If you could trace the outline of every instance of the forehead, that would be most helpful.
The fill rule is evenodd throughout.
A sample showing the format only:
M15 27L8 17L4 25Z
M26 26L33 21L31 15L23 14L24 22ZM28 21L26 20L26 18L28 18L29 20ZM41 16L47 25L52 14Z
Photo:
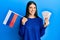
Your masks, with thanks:
M29 7L36 7L35 4L32 3Z

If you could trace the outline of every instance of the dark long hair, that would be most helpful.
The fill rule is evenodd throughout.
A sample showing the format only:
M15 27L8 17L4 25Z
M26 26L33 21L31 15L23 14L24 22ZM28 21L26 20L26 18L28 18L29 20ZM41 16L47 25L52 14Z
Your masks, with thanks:
M26 11L26 15L24 17L28 18L29 14L29 9L28 9L31 4L34 4L36 7L36 11L34 15L36 17L38 17L37 12L37 6L35 2L33 1L29 1L27 4Z

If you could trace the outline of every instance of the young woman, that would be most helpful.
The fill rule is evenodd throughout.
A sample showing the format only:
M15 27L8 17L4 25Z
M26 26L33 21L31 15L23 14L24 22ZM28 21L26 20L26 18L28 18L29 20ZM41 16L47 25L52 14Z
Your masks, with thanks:
M45 31L45 28L48 26L49 22L47 18L45 19L45 23L43 25L43 21L39 16L38 18L37 11L37 7L35 3L36 2L30 1L29 1L26 8L26 14L22 19L21 17L20 24L20 28L19 32L20 36L24 39L22 40L42 40L40 38L44 35Z

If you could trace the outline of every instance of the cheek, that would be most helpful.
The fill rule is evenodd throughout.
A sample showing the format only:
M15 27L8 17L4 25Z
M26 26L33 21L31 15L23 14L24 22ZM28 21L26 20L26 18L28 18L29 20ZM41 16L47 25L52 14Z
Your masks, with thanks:
M33 10L36 12L36 9Z
M29 10L30 11L32 11L31 7Z
M32 11L32 9L29 9L29 13L33 12Z
M37 12L36 11L36 9L33 9L33 13Z

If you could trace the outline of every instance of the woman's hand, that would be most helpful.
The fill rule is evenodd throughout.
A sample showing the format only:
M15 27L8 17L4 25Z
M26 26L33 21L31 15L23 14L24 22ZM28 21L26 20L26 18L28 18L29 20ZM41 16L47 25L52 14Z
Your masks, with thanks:
M47 27L49 25L49 21L48 18L44 18L46 19L43 21L45 21L44 26L45 27Z
M26 16L25 18L24 16L22 20L22 25L26 25L25 24L27 20Z

